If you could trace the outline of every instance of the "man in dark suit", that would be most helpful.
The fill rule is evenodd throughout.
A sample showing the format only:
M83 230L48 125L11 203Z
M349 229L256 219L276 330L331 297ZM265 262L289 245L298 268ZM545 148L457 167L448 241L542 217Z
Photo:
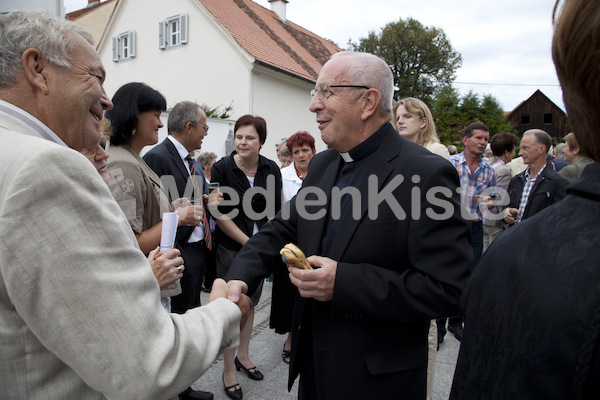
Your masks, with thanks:
M181 197L185 197L202 202L202 196L206 191L204 174L202 168L189 153L201 147L202 141L208 131L207 118L203 109L194 102L184 101L175 105L169 115L167 126L170 135L163 142L156 146L144 155L143 159L156 173L169 193L170 200L174 201ZM181 280L182 294L172 297L172 312L183 314L189 309L199 306L204 264L205 248L211 241L209 229L204 230L204 223L196 227L190 226L182 226L177 229L176 244L181 252L186 268ZM191 399L213 399L213 394L206 392L194 391L189 388L179 396L184 400ZM201 214L202 221L206 221Z
M595 162L585 168L579 180L568 187L566 198L506 231L489 247L469 282L461 301L465 310L465 331L459 354L450 399L600 399L600 164L600 114L598 107L600 100L600 33L598 27L600 8L597 1L581 0L557 1L552 52L569 120L583 152Z
M291 200L289 212L285 209L246 243L235 260L228 275L233 301L240 291L252 292L276 264L279 249L288 242L295 242L308 256L314 270L289 269L292 282L299 288L294 311L289 389L300 374L299 399L424 399L426 394L427 338L430 319L458 314L458 301L473 259L469 226L460 213L459 181L456 170L448 162L425 149L401 138L389 122L392 108L393 80L390 69L382 59L368 53L340 52L322 67L309 109L315 112L323 140L332 148L312 158L307 177L297 196Z

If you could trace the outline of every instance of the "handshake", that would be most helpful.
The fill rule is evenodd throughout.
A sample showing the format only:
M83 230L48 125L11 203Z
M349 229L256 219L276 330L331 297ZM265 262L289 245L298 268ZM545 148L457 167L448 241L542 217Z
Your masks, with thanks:
M160 253L158 247L148 255L148 259L152 267L153 272L162 290L167 287L183 276L184 270L183 260L178 249L170 249L164 253ZM223 298L232 300L232 294L228 285L223 279L218 278L213 283L211 292L209 296L209 302L219 298ZM242 314L240 325L240 329L243 327L248 317L251 304L250 298L244 294L239 292L239 290L233 289L235 295L236 301L234 301L239 307Z

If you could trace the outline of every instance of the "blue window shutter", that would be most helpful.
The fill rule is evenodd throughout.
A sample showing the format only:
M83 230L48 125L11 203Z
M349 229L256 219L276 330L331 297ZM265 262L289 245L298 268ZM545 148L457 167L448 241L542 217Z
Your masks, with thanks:
M119 39L116 35L115 37L112 37L112 58L114 62L118 62L119 60Z
M185 13L180 15L180 41L183 45L184 44L188 42L188 15L189 14Z
M165 31L166 27L166 25L165 21L160 21L159 24L159 47L160 49L164 49L167 47L166 42L166 36L167 36Z
M129 48L130 57L133 58L136 56L136 35L134 30L130 30L132 31L129 31L129 42L130 50Z

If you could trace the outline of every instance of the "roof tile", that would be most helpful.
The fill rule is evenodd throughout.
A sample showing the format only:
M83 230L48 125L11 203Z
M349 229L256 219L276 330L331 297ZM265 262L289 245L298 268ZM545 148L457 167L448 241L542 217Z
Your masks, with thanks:
M206 9L232 36L237 43L259 62L266 64L312 81L316 80L322 66L332 54L342 50L329 41L299 26L288 20L284 22L272 11L250 0L198 0Z

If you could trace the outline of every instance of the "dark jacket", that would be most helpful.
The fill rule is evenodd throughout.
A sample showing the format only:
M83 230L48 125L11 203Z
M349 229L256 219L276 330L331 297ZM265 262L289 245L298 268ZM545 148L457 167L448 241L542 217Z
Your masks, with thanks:
M167 137L163 142L154 147L143 156L143 159L150 167L161 179L164 189L168 192L170 201L172 202L182 197L192 198L194 189L189 173L174 144ZM180 244L186 243L193 231L195 227L187 226L180 226L177 230L176 242ZM204 185L205 178L202 167L194 160L194 168L201 177L199 180L203 185L203 193L207 194Z
M536 214L545 208L558 202L566 196L566 188L569 184L568 180L561 176L556 172L552 163L548 160L546 166L535 182L530 194L521 220L524 220ZM526 170L512 178L509 184L508 189L510 200L508 207L518 209L526 180L525 176Z
M401 138L390 124L386 124L374 135L383 134L381 143L376 147L358 181L359 213L355 218L350 207L344 209L329 251L323 252L323 237L327 227L332 191L344 162L338 152L329 149L314 156L303 186L291 202L288 218L283 211L247 243L236 258L226 278L247 281L251 293L280 258L279 251L285 243L294 242L308 255L322 255L338 261L332 301L321 302L296 296L292 328L292 351L289 388L300 372L312 371L316 377L317 399L424 399L426 394L427 336L430 319L459 314L458 301L473 261L470 232L467 221L461 217L458 174L450 163L420 146ZM388 193L390 199L369 210L369 185L380 193ZM401 209L406 215L402 217L395 213Z
M569 187L565 199L512 228L495 240L485 253L466 288L461 302L465 316L464 331L450 399L532 399L600 399L600 164L593 164L586 167L580 179Z
M261 188L266 189L267 197L259 190L252 196L250 204L253 212L257 214L268 213L259 219L253 219L244 211L243 200L245 194L251 187L244 172L237 167L233 158L235 151L214 164L211 170L211 182L218 182L224 195L224 199L226 202L232 199L230 189L236 193L239 200L236 205L219 206L220 214L238 213L232 219L236 226L245 233L248 237L252 237L254 222L260 228L281 209L281 199L282 183L280 169L274 162L260 155L253 188ZM219 244L229 249L238 251L242 246L223 232L217 224L216 231L216 239ZM268 176L273 176L273 186L267 187Z

